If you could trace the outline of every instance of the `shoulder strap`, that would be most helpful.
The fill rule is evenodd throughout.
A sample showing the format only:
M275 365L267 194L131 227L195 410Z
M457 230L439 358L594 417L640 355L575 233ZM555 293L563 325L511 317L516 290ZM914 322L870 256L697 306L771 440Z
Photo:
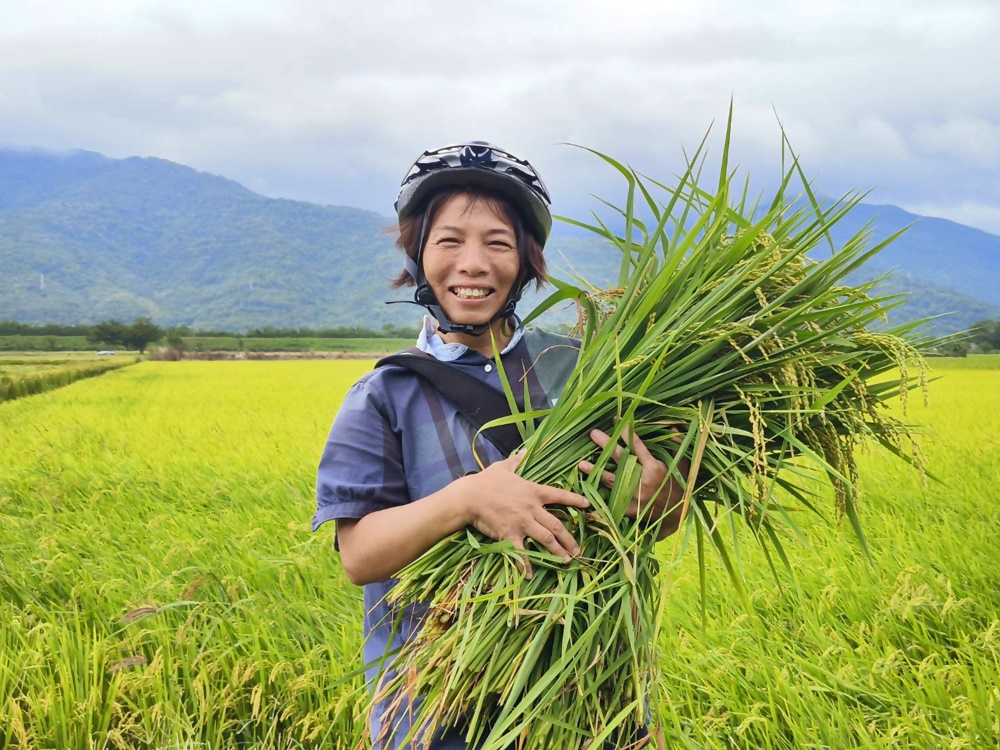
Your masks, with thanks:
M414 346L398 353L380 359L375 366L396 365L407 369L421 376L450 400L478 431L488 422L501 417L510 416L511 412L505 396L496 389L455 367L426 354ZM515 424L492 427L482 433L508 457L522 444L522 438Z

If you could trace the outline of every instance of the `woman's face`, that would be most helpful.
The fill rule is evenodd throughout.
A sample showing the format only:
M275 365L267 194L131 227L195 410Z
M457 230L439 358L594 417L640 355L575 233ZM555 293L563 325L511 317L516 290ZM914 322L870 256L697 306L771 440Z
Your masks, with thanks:
M424 274L430 287L449 320L457 324L480 325L489 322L505 305L509 294L517 279L519 268L519 256L514 228L483 199L471 203L467 195L457 194L446 201L437 212L429 229L423 255Z

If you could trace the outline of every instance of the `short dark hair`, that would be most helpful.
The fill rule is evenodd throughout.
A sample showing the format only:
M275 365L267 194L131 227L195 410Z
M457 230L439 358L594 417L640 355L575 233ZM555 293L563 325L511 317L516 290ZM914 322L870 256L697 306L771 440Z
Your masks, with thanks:
M437 213L448 200L457 195L464 195L468 198L467 211L481 200L497 216L512 226L519 256L519 268L516 289L523 290L533 281L538 289L547 279L546 268L542 243L529 231L526 224L516 209L502 194L475 186L461 186L441 190L431 196L422 208L401 220L393 231L398 234L395 245L415 261L418 255L421 229L426 215L428 228L432 225ZM415 285L416 280L404 269L392 281L393 288Z

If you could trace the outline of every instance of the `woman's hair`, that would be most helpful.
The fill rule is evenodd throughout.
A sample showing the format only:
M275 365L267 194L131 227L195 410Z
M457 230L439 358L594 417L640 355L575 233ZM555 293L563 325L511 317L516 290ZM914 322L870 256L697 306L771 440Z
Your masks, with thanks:
M533 282L540 288L547 278L542 244L531 233L515 208L501 194L474 186L464 186L445 189L433 194L421 209L399 221L396 245L415 261L418 255L421 229L426 215L429 230L442 206L452 197L463 194L468 200L466 211L481 201L499 218L506 222L513 228L519 256L519 270L515 289L522 290ZM395 278L392 283L393 288L415 285L416 280L404 269Z

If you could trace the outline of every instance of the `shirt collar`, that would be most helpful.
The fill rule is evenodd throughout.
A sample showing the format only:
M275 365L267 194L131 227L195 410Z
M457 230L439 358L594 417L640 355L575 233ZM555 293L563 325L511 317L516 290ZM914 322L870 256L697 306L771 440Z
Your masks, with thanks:
M416 343L417 348L439 360L448 362L456 360L466 353L470 349L466 346L459 343L448 343L443 340L437 330L437 320L429 315L424 315L423 324ZM523 335L523 327L519 326L515 331L509 343L501 352L501 356L506 354L519 342Z

